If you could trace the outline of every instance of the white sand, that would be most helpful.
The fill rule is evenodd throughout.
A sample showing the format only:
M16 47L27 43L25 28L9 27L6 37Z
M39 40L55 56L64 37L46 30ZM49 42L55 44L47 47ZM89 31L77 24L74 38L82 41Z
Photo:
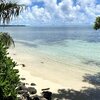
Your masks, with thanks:
M27 79L23 81L28 84L35 83L36 85L37 86L33 86L37 89L39 95L41 93L41 89L48 88L50 88L50 91L55 92L57 92L58 89L67 89L69 88L78 90L82 88L83 87L94 87L90 84L86 83L82 81L85 73L90 73L94 74L94 68L91 68L91 70L88 69L88 65L87 68L87 70L81 68L80 66L84 66L82 64L78 65L70 64L70 61L68 61L68 65L65 65L62 63L57 62L49 58L45 55L38 52L30 48L30 52L29 53L29 49L25 48L26 47L18 43L15 49L8 50L10 51L10 54L15 61L17 61L18 64L24 64L27 66L25 67L20 66L22 65L15 67L19 69L19 71L20 77L25 78ZM31 51L33 50L33 52ZM32 55L31 53L32 52Z

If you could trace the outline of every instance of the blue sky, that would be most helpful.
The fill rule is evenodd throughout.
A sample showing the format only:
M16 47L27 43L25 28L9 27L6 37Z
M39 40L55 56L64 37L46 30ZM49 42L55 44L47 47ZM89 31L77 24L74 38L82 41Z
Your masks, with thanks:
M21 0L15 1L17 0L11 0L20 4L24 4L28 6L27 9L22 12L18 18L14 18L13 22L12 20L11 23L12 24L19 24L35 26L63 26L68 25L89 24L93 24L93 23L95 20L96 16L100 16L100 0Z

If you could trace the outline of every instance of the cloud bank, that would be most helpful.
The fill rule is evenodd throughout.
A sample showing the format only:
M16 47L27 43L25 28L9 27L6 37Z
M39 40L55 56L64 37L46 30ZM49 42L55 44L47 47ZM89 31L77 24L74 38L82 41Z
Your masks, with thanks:
M100 4L99 0L21 0L19 1L15 1L18 2L20 4L24 4L28 6L26 10L21 13L19 17L14 19L11 23L12 24L22 24L29 25L40 26L44 25L42 26L49 25L60 25L77 24L90 24L94 22L95 18L95 17L100 15ZM15 0L11 0L13 1Z

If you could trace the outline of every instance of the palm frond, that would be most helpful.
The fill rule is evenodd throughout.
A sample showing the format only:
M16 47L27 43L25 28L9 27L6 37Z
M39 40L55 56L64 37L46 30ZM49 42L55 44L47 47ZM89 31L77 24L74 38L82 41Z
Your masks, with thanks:
M23 10L24 6L25 5L19 5L16 3L8 2L10 3L1 2L0 5L0 22L4 24L8 24L9 23L12 18L13 20L13 17L17 17L22 10ZM3 0L1 0L1 1L2 1Z

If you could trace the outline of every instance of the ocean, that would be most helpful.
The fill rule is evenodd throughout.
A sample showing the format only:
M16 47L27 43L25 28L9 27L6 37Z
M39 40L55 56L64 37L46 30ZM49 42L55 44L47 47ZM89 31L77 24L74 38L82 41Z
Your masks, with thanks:
M98 68L100 67L100 31L98 30L94 30L92 26L76 26L58 27L31 27L25 26L27 27L0 27L0 31L7 32L12 36L16 44L17 43L21 44L24 46L29 50L25 52L28 53L30 53L32 55L33 50L35 50L38 52L46 55L51 59L57 62L67 65L69 64L70 66L74 64L75 65L78 67L78 66L85 70L94 71ZM83 65L85 66L80 66ZM89 68L86 68L87 67Z
M13 38L15 42L15 48L11 48L10 53L14 60L15 62L16 60L18 64L24 63L26 67L21 69L24 70L28 71L25 73L26 77L28 72L29 73L33 76L37 77L37 79L41 79L45 83L41 83L41 81L36 82L38 81L37 80L33 79L33 84L35 80L36 84L47 84L43 86L45 87L44 88L50 87L51 88L52 86L46 83L51 82L58 84L62 87L67 88L71 88L79 90L80 89L85 86L90 87L92 87L90 83L89 85L88 82L84 82L84 77L85 77L90 74L92 75L97 74L100 70L100 30L94 30L92 26L77 26L57 27L31 27L28 26L24 27L0 27L0 31L3 32L8 32ZM57 88L58 90L58 87L54 87Z

